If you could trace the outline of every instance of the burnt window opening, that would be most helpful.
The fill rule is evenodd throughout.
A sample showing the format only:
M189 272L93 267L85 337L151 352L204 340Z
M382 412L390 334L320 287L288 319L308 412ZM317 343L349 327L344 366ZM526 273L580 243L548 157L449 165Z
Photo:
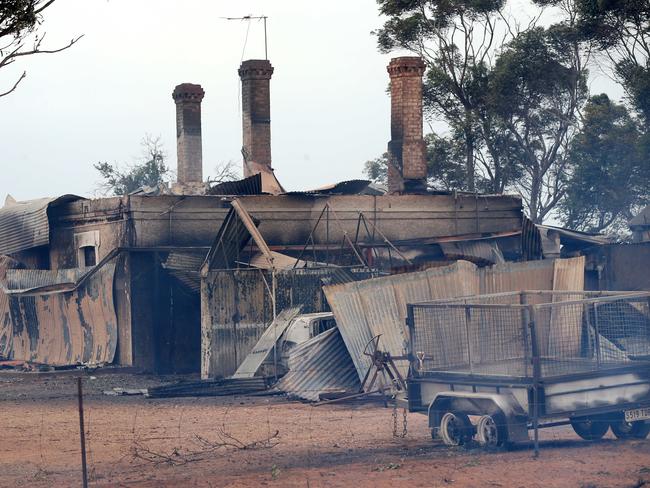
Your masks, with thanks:
M95 246L85 246L81 248L83 255L83 264L85 267L96 266L96 250Z

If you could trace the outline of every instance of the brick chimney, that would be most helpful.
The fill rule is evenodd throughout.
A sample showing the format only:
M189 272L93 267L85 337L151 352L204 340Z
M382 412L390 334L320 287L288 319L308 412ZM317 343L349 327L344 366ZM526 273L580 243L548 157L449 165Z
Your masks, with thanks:
M177 183L182 186L202 183L202 150L201 127L201 102L205 93L199 84L184 83L175 87L172 96L176 105L177 151Z
M426 162L426 147L423 138L422 79L426 66L420 57L398 57L391 60L387 68L390 77L391 87L391 140L388 144L389 161L388 172L388 193L426 192L427 167Z
M260 172L267 172L272 173L271 158L270 119L270 80L274 70L269 60L247 60L242 62L238 71L242 84L243 143L242 151L244 158L244 176L247 177Z

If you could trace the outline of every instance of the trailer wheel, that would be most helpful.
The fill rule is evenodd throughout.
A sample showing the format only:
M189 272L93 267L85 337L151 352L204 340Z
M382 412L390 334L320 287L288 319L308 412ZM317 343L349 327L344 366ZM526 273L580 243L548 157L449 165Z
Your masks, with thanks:
M452 446L457 446L465 444L472 438L473 428L468 416L466 414L457 412L446 412L441 419L439 430L439 434L445 445Z
M609 428L609 423L605 417L601 416L594 416L590 417L586 417L572 418L570 421L573 428L577 435L586 440L591 441L601 439L606 433Z
M650 422L641 420L642 421L626 422L624 419L611 423L611 429L616 438L621 439L643 439L647 437L650 432Z
M505 442L505 438L506 436L503 428L499 426L493 417L489 415L482 415L479 420L476 427L477 433L477 439L480 445L485 448L492 448L502 446Z

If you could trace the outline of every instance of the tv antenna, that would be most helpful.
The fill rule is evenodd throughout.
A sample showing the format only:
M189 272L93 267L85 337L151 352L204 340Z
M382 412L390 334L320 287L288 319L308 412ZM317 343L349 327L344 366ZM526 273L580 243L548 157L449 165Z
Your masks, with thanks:
M252 20L262 20L264 28L264 39L265 59L268 60L267 36L267 16L256 16L249 15L241 17L222 17L226 20L242 20L240 21L246 20L250 22Z

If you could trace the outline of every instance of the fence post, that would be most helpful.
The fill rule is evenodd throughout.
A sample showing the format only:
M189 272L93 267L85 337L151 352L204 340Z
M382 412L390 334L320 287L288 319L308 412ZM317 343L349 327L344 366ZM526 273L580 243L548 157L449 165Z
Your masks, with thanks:
M527 379L529 375L529 368L531 360L529 351L530 347L528 337L529 336L528 325L530 322L530 316L529 312L528 307L521 307L521 318L522 322L521 326L523 343L524 351L524 374ZM520 305L527 305L528 300L527 299L525 292L521 291L520 294Z
M533 418L534 440L534 456L539 457L539 422L540 408L539 401L540 397L539 392L541 380L541 367L538 347L536 325L536 306L529 306L530 321L531 345L533 369Z
M83 406L82 378L78 376L77 380L78 400L79 421L80 429L80 437L82 468L82 472L83 488L88 488L87 469L86 451L85 440L84 413Z
M601 352L600 337L598 319L598 312L597 303L594 303L593 306L594 315L594 319L595 343L596 353L597 365L597 369L601 369Z
M468 360L470 369L470 373L473 374L472 350L471 341L472 339L470 333L469 325L471 318L470 306L465 305L465 323L467 343Z

